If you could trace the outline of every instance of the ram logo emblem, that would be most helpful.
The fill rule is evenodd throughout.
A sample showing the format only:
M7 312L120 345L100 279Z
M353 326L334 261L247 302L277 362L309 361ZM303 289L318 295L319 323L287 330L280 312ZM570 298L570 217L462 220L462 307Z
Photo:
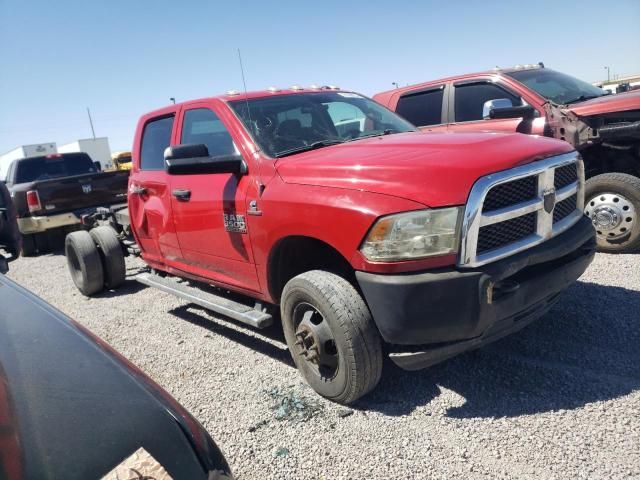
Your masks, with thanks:
M555 207L556 201L556 192L554 188L550 188L543 191L543 201L544 209L547 213L551 213Z

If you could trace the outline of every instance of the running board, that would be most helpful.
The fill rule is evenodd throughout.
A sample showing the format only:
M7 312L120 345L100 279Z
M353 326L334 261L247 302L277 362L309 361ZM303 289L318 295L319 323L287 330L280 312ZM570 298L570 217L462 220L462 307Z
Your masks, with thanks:
M252 307L203 290L199 288L189 285L184 281L178 281L170 277L164 277L151 273L140 273L134 278L139 282L148 286L156 288L198 305L212 311L226 316L259 329L265 328L273 324L273 319L271 315Z

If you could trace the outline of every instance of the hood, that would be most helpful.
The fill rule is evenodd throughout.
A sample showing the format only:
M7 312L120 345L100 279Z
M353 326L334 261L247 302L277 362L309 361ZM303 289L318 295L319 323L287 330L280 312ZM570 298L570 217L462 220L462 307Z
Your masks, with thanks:
M360 140L323 148L279 159L276 165L277 170L284 182L366 191L409 199L430 207L461 205L465 203L470 189L476 180L485 175L572 150L568 143L548 138L518 134L478 133L454 133L442 134L410 132Z
M608 95L578 103L569 105L565 107L579 116L589 116L594 115L640 109L640 91L631 91L623 93Z

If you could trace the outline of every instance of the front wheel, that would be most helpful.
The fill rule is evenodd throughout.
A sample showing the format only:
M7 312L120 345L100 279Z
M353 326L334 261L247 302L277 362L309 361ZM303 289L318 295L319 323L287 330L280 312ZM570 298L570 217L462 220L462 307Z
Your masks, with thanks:
M284 288L281 304L282 321L288 346L297 367L311 387L322 396L341 404L350 404L372 390L378 383L381 376L383 359L381 340L368 308L360 295L351 284L344 279L332 273L316 270L306 272L291 279Z
M586 182L585 197L585 214L591 218L597 233L598 250L603 252L618 253L628 253L640 246L640 222L638 216L640 212L640 178L631 175L619 173L606 173L591 178Z

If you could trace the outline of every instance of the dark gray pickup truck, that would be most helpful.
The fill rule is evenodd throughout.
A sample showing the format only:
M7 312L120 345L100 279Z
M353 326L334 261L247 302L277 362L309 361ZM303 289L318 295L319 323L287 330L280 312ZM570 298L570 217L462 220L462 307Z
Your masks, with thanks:
M9 167L6 179L6 184L11 194L17 213L19 230L22 236L22 253L26 256L48 249L50 241L56 236L63 239L67 232L79 229L83 215L93 213L97 207L105 207L126 202L127 187L129 171L99 172L88 154L78 152L17 159Z

